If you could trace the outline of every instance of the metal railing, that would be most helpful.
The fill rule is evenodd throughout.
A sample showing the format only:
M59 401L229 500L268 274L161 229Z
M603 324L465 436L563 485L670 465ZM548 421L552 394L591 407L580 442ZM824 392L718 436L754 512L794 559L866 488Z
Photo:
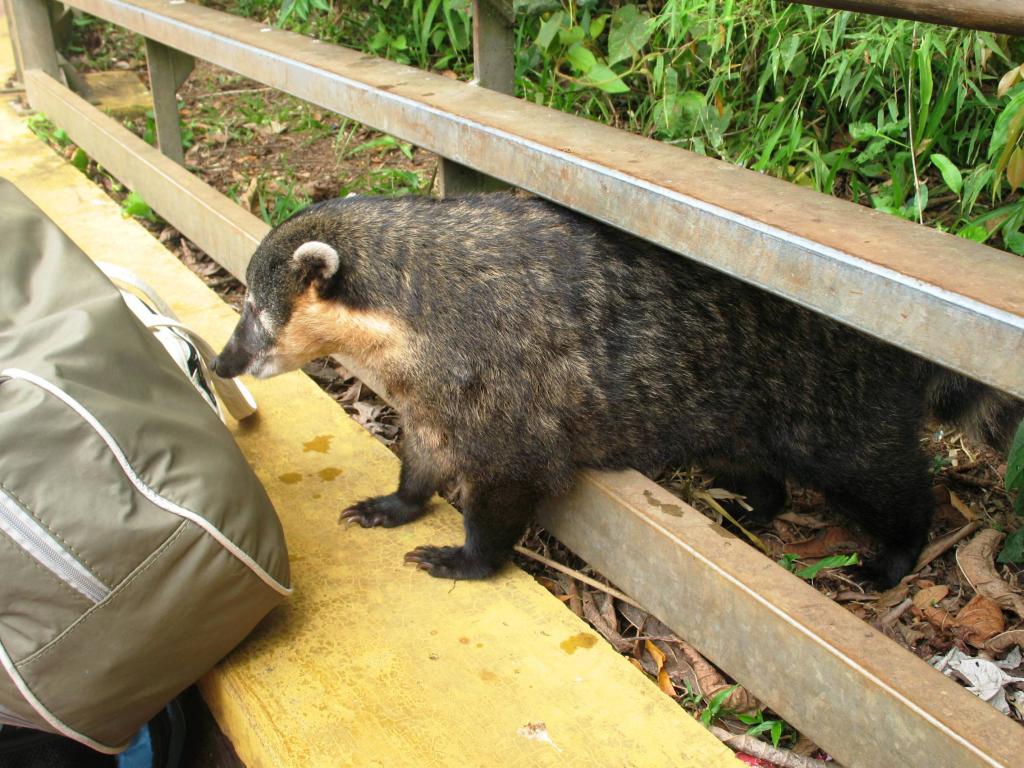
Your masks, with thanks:
M1019 0L787 0L787 1L828 8L855 11L880 15L1015 35L1024 35L1024 7Z
M177 0L72 0L70 5L145 36L161 154L62 86L44 0L10 0L28 98L105 167L138 192L166 219L242 279L251 252L267 227L183 169L175 91L198 57L441 154L441 188L446 195L491 186L498 180L546 197L1015 394L1024 397L1024 259L651 140L518 100L512 96L512 9L507 0L474 1L475 84L467 84ZM542 523L848 766L886 765L897 754L901 765L1010 766L1024 751L1020 729L818 593L682 507L676 499L637 473L584 473L573 494L542 511ZM1011 31L1022 28L1024 9L1015 2L900 0L892 3L837 0L825 4ZM721 611L728 611L733 629L717 633ZM739 627L747 627L760 638L755 649ZM830 705L823 708L820 690L827 685Z
M459 166L467 167L548 198L716 268L1001 389L1024 397L1024 262L1009 254L658 142L443 77L175 0L74 0L75 7L139 33L157 44L202 58L437 153L456 164L444 167L442 185L446 192L459 188ZM157 123L167 135L178 120L168 107L157 110ZM32 66L55 72L51 50ZM149 62L155 74L169 67L158 56ZM37 32L28 31L31 50L43 45ZM482 82L488 82L488 67L477 61ZM507 45L488 45L489 54L508 50ZM482 20L492 5L480 2ZM174 83L171 75L155 83Z

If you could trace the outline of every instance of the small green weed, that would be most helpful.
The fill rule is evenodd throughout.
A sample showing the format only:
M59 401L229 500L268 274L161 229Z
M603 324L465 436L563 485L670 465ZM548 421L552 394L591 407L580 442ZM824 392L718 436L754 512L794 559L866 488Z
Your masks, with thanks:
M724 704L729 695L739 687L735 684L727 688L723 689L712 696L707 702L705 709L701 712L700 717L701 722L708 728L714 720L728 712L724 709Z
M823 558L812 565L797 569L797 562L801 556L789 553L782 556L778 562L785 569L806 580L812 580L821 570L844 567L860 564L858 553L852 553L848 555L834 555Z
M1024 421L1017 430L1008 455L1006 472L1004 481L1006 489L1013 501L1015 513L1024 517ZM1024 564L1024 526L1008 536L998 557L998 562L1005 563Z
M278 225L294 214L311 204L312 200L300 191L294 182L271 179L266 174L262 174L253 181L248 189L241 192L238 185L232 185L228 190L228 196L244 207L248 207L261 217L267 224L273 227Z
M158 142L156 128L154 111L150 109L145 112L142 133L143 140L153 146L157 146ZM182 147L185 150L189 149L195 142L194 121L180 120L180 131ZM179 103L179 115L183 105Z
M363 143L347 151L346 156L351 157L369 151L381 151L386 152L398 149L406 158L411 160L413 156L413 148L411 144L400 141L394 137L389 135L383 135Z
M26 121L28 128L40 139L56 147L61 148L66 147L72 143L67 133L63 129L56 127L43 113L36 113L29 116Z
M338 196L345 196L351 193L372 195L399 196L410 194L426 194L430 191L432 180L415 171L392 168L379 168L368 172L356 178L345 183L341 188Z
M764 711L759 711L754 715L749 715L737 713L733 716L749 727L745 735L756 737L764 733L769 733L773 746L777 748L779 746L786 724L782 719L765 719Z
M135 217L143 219L150 222L157 222L157 216L153 210L137 192L131 190L122 202L121 206L122 212L125 217Z

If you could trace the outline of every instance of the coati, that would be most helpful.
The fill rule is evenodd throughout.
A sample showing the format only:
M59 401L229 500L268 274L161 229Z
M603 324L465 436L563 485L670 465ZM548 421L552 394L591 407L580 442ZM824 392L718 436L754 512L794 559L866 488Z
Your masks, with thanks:
M768 520L783 507L786 477L824 492L829 504L861 524L881 545L869 574L885 587L909 572L926 540L934 500L918 432L929 409L946 419L971 420L989 442L1001 443L1024 411L1017 401L780 298L541 199L502 193L442 200L415 197L336 199L313 205L276 227L259 245L248 268L248 290L239 324L213 367L220 376L274 376L328 353L341 354L372 386L383 387L402 416L405 433L399 487L395 493L361 501L340 516L364 526L398 526L417 518L442 481L457 481L463 489L465 545L416 548L405 557L433 576L460 579L488 577L504 563L540 499L565 492L578 468L654 468L699 462L746 496L760 518Z

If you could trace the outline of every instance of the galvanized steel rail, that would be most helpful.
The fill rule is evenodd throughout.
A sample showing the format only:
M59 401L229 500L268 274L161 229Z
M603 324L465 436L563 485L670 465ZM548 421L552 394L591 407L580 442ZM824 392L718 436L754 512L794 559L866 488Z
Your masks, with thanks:
M165 45L204 59L414 143L455 162L556 201L752 283L916 353L1020 396L1024 396L1024 261L1009 254L680 149L480 88L177 0L74 0L73 5Z

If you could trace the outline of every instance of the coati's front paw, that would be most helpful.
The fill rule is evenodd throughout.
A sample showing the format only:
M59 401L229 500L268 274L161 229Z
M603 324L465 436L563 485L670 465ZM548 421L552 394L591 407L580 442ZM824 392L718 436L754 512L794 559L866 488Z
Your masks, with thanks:
M386 496L376 497L361 501L346 509L340 514L338 522L356 523L365 528L376 527L395 527L409 522L422 514L423 506L404 501L395 494L391 494Z
M463 547L445 546L420 546L405 555L405 564L411 564L437 578L450 579L480 579L488 577L498 570L500 563L487 563L470 556Z

